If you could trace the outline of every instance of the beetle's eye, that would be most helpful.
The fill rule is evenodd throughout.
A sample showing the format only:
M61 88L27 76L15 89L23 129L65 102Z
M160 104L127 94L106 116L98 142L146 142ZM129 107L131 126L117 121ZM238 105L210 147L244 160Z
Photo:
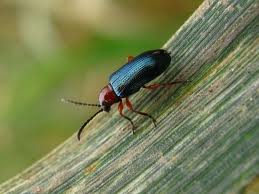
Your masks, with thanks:
M111 108L110 106L103 106L102 108L105 112L109 112Z

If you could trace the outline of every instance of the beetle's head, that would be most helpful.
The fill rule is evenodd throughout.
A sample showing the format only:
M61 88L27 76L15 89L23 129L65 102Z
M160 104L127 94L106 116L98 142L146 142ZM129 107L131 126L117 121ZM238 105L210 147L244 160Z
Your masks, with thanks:
M110 85L108 85L104 87L101 91L99 97L99 102L101 106L104 111L109 112L112 105L115 103L119 102L120 99L119 98L115 93Z

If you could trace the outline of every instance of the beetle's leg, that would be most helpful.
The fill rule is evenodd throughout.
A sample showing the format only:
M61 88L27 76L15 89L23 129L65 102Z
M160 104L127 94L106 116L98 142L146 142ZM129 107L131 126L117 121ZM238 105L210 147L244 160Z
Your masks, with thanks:
M157 83L146 86L143 86L143 88L152 90L155 89L162 87L170 87L176 84L190 82L189 80L185 81L173 81L175 82L161 84Z
M133 60L135 58L132 56L128 56L127 58L127 62L129 62Z
M156 127L156 120L150 115L146 113L138 111L134 109L133 108L132 104L131 103L128 98L129 97L126 97L126 101L124 102L126 102L126 106L132 111L138 114L149 117L152 121L155 127Z
M123 105L122 100L121 100L118 105L118 110L121 116L129 121L130 121L130 122L132 126L132 131L134 135L135 132L135 128L134 124L131 119L123 114Z

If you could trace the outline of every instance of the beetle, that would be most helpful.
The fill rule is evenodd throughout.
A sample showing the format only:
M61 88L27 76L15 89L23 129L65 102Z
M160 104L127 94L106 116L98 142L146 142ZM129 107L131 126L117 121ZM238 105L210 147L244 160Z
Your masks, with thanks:
M146 85L146 84L157 77L165 71L168 67L171 61L171 57L169 52L163 49L157 49L144 52L135 57L128 56L126 64L110 75L109 79L109 83L102 89L99 95L99 104L91 104L69 100L62 99L63 101L71 103L78 105L91 106L95 106L100 108L97 112L86 121L80 128L77 135L78 140L80 140L81 134L84 128L95 116L104 111L109 112L113 104L118 103L118 110L121 116L126 119L131 123L132 129L133 134L136 128L132 120L128 117L123 114L123 108L124 108L122 99L125 98L125 104L127 108L133 112L150 118L156 127L156 120L152 116L147 113L139 111L133 108L132 104L129 100L129 96L137 92L142 88L151 90L176 84L185 82L187 81L176 81L169 83L162 84L154 83L156 84Z

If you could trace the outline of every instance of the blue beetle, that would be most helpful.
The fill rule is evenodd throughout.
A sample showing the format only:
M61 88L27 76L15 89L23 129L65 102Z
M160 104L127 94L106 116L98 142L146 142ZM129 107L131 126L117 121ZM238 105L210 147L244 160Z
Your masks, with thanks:
M169 83L163 84L153 84L148 86L144 85L157 77L165 71L171 62L171 58L170 53L163 49L156 49L147 51L135 57L129 56L126 64L112 74L109 78L109 84L102 89L99 96L99 104L91 104L73 101L74 100L64 100L64 101L72 103L79 105L94 106L102 108L99 110L90 118L82 125L78 132L77 136L79 141L82 132L85 126L99 113L104 111L109 112L113 104L118 103L118 109L121 116L126 119L131 123L133 134L135 131L135 126L131 119L123 114L123 104L122 99L125 98L125 104L129 110L141 115L149 117L153 122L156 127L156 122L154 118L150 115L146 113L135 110L130 102L128 97L133 94L137 92L142 88L149 89L154 89L158 88L162 86L170 86L178 83L182 83L186 81L177 81Z

